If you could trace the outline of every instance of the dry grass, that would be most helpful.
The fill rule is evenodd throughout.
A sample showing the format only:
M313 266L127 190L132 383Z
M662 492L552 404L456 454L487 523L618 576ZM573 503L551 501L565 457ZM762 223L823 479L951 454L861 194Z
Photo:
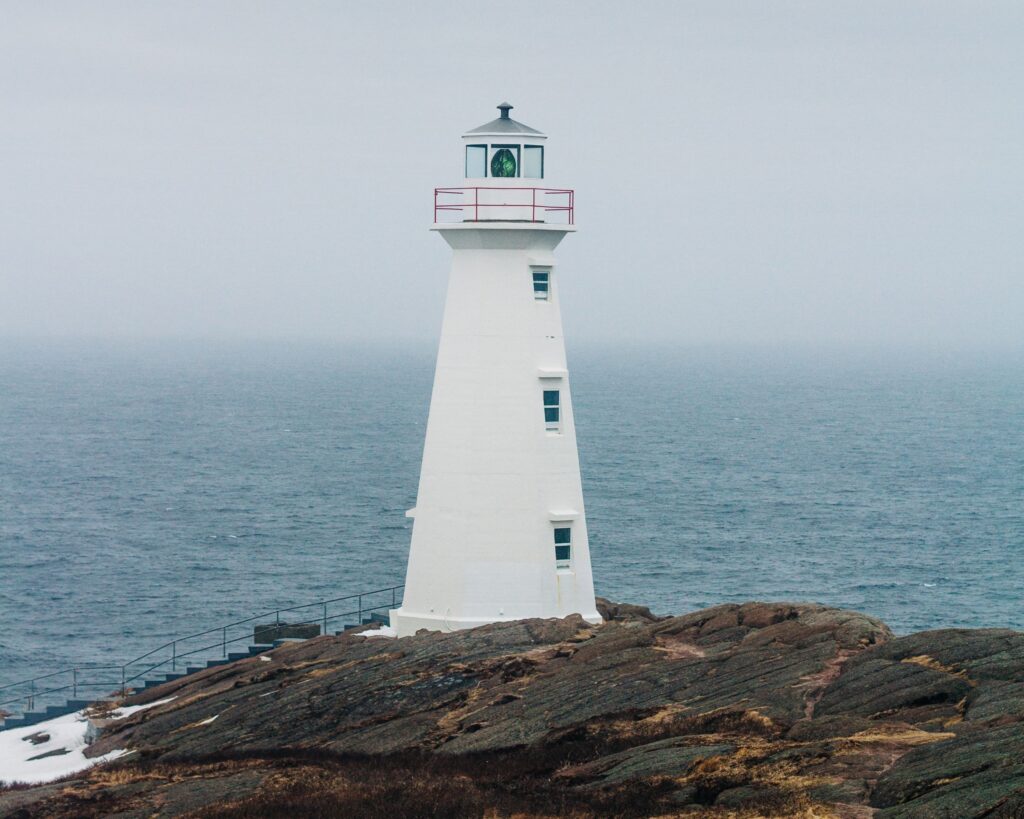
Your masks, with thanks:
M769 758L781 750L800 745L781 739L781 727L756 710L724 710L702 715L690 715L683 706L676 704L595 721L552 736L543 744L498 752L459 755L420 751L381 755L336 754L321 748L221 752L171 763L135 760L93 769L78 780L69 781L60 798L46 803L35 815L54 819L85 819L126 811L158 811L170 788L187 788L207 804L188 815L194 819L236 819L352 816L370 819L416 819L426 817L600 817L694 816L745 819L760 816L817 819L836 815L808 797L810 788L831 780L810 776L799 760ZM737 751L701 760L680 777L659 774L601 787L575 787L592 782L589 774L573 777L571 771L604 756L658 740L682 736L687 744L731 744ZM868 733L844 744L859 748L876 741L911 744L943 737L902 727ZM464 721L497 693L483 685L466 695L458 712ZM690 808L668 798L681 789L689 789ZM741 788L727 805L714 805L724 792ZM244 783L246 796L239 798L239 782Z
M965 671L941 663L929 655L918 655L912 657L904 658L901 662L907 664L912 664L958 677L964 680L972 686L976 686L976 682L970 679L967 675Z
M848 738L848 742L859 743L893 743L911 747L954 738L956 734L949 732L926 731L907 726L881 724L877 727L854 734Z
M69 782L59 802L48 803L36 815L54 819L87 819L127 810L143 812L160 807L163 789L185 782L198 793L205 791L210 803L188 815L193 819L234 819L359 816L368 819L417 819L421 817L575 817L638 817L680 815L749 819L756 816L819 819L832 815L806 797L806 788L819 781L799 774L796 763L787 761L771 764L764 761L781 743L759 735L689 734L700 743L730 741L740 745L738 752L702 760L684 778L653 777L604 788L576 788L556 773L567 766L649 738L634 734L627 742L606 726L562 737L547 744L503 752L461 755L414 752L370 756L332 753L319 748L220 754L173 763L141 760L94 769L81 779ZM671 709L661 709L637 718L653 736L696 726L700 720L680 717ZM702 723L764 729L763 716L748 713L707 715ZM222 794L238 792L220 782L245 771L257 772L250 795L225 802ZM712 806L723 790L745 786L755 788L749 799L732 808ZM681 786L692 786L698 807L687 810L666 798Z
M84 711L84 715L88 718L99 719L105 719L110 718L113 712L122 706L123 702L119 699L106 701L102 700L91 703Z
M307 673L304 677L304 681L338 673L338 669L329 666L327 667L317 668Z
M188 814L193 819L225 819L359 816L368 819L415 819L419 817L578 817L635 817L656 815L661 798L672 783L636 783L609 793L577 794L552 782L548 776L519 776L500 756L454 757L416 753L381 756L334 755L313 750L268 756L239 754L223 760L174 763L138 763L95 771L86 780L70 783L58 805L37 815L63 819L97 817L127 809L140 809L137 784L150 783L146 805L160 804L160 787L191 780L197 789L208 789L211 804ZM218 780L255 768L267 774L248 797L227 803L218 798Z
M663 652L669 660L698 659L705 657L705 651L683 635L671 634L662 634L656 636L656 641L653 647L655 651Z

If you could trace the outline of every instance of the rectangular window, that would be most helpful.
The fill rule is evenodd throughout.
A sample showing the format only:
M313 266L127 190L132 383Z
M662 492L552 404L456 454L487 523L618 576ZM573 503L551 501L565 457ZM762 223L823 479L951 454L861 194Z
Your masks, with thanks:
M560 395L558 390L543 390L543 403L545 426L548 431L558 431L560 427Z
M486 145L468 145L466 149L466 178L482 178L486 177L486 165L487 149Z
M557 526L554 530L554 541L556 565L557 568L569 568L571 564L571 527L565 526Z
M536 300L549 300L550 296L550 271L533 269L532 274L534 296Z
M527 178L542 179L544 175L543 161L543 146L529 146L524 146L522 169L522 176Z

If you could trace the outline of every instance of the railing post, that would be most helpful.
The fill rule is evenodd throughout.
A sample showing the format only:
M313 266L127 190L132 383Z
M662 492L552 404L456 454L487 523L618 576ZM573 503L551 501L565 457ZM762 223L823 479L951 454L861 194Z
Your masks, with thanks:
M479 186L474 189L474 220L479 222Z
M121 668L121 682L122 680L121 689L121 695L123 698L126 694L126 667L122 665Z
M73 698L76 699L77 697L77 668L72 668L73 676Z
M35 680L32 680L30 694L28 700L28 709L26 709L30 711L34 708L35 690Z
M358 603L359 610L358 617L358 624L362 626L362 616L363 596L359 594Z
M275 611L276 625L280 627L280 611L279 609L276 613Z
M396 587L392 587L391 592L392 590L392 606L393 608L396 604Z
M327 605L325 602L323 605L323 634L326 635L327 633Z
M226 627L222 627L222 658L226 659L227 655L226 648Z
M536 222L536 188L532 188L531 220L531 221Z
M176 671L176 641L172 641L172 672Z

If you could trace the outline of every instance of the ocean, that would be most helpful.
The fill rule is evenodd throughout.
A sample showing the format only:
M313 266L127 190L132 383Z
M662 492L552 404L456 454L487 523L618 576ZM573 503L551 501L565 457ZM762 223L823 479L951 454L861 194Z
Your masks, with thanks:
M0 352L0 684L76 663L122 661L164 641L266 610L402 583L411 527L403 512L414 505L433 370L433 343L373 347L304 343L6 342ZM1024 359L1017 357L733 349L570 345L570 371L597 593L669 614L745 600L812 600L875 614L899 633L942 627L1024 627Z

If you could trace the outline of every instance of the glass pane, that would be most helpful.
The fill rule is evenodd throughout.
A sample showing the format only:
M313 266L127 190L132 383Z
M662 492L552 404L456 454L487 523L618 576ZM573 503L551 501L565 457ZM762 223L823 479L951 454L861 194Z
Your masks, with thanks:
M493 146L497 148L493 155L490 165L492 177L517 177L517 165L516 158L512 151L508 148L500 148Z
M523 177L539 179L543 177L543 146L524 146L522 173Z
M554 540L555 544L567 544L571 542L571 528L567 527L554 528Z
M543 390L543 402L545 406L553 406L557 407L559 403L559 390Z
M534 282L547 282L548 280L549 273L545 271L533 271L533 278Z
M570 561L571 549L570 545L556 545L555 550L556 561L561 562L566 562Z
M482 178L486 177L486 155L487 151L486 146L478 146L472 145L467 147L466 152L466 178Z
M550 423L557 423L559 420L559 408L557 407L545 407L544 410L545 422Z
M546 295L548 291L548 282L534 282L533 288L535 292L541 294Z

